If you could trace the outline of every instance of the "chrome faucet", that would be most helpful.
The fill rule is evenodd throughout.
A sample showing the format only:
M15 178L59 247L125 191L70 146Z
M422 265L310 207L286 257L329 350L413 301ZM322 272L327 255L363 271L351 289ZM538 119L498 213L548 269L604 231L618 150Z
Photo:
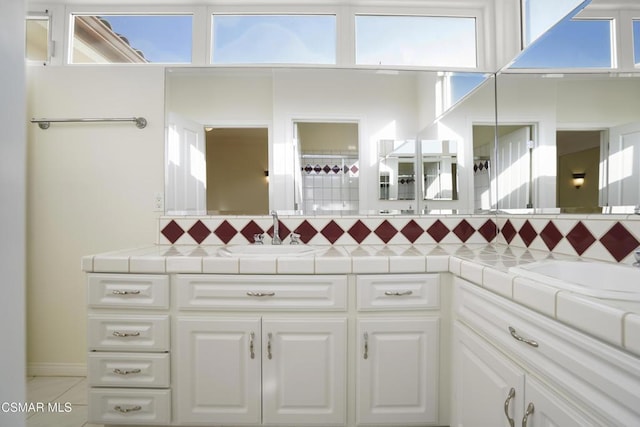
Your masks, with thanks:
M637 262L633 263L633 266L638 267L640 267L640 247L638 247L634 252L634 256L636 261Z
M274 245L278 245L282 244L282 241L279 235L279 221L277 213L274 209L269 213L272 215L273 219L273 233L272 244Z

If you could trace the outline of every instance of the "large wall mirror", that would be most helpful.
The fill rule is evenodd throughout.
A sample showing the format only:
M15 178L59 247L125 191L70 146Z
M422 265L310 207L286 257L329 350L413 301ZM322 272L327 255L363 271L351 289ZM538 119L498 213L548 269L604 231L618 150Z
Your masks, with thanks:
M565 212L602 212L604 207L640 205L640 73L595 73L591 74L543 73L503 73L498 76L498 109L499 127L497 172L500 177L498 193L498 208L503 209L555 209Z
M432 128L439 118L473 98L486 79L483 73L312 68L184 68L167 68L166 77L166 214L194 215L211 214L267 214L271 209L293 214L344 214L382 212L421 212L432 202L440 207L467 208L473 199L471 131L460 130L455 138L427 135L422 130ZM405 189L382 195L380 191L380 164L390 161L381 160L380 151L387 141L422 141L413 145L412 162L399 161L395 171L404 177L398 181ZM420 196L415 189L415 179L420 179ZM496 118L483 118L490 123Z

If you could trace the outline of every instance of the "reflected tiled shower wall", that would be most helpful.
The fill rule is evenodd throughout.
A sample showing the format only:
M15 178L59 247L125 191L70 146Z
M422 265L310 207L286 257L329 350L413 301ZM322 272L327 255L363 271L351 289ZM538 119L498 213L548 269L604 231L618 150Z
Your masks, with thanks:
M359 208L359 170L358 159L346 156L334 155L303 155L301 168L302 184L302 207L305 214L357 213Z

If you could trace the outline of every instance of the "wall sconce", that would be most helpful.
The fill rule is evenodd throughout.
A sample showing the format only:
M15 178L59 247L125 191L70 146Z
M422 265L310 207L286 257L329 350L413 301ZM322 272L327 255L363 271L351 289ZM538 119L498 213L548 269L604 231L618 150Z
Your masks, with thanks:
M585 173L572 173L572 182L576 189L579 189L584 183Z

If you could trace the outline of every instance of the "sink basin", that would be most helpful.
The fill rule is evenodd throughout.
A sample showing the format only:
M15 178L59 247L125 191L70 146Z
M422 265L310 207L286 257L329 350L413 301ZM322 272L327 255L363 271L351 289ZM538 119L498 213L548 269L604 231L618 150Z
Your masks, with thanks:
M224 247L218 250L219 255L231 257L264 257L293 256L307 256L312 255L319 250L315 247L306 245L266 245L251 244L247 245L233 245Z
M546 260L509 268L511 273L552 285L556 287L589 296L606 299L633 301L640 301L640 268L623 265L598 262L562 260Z

